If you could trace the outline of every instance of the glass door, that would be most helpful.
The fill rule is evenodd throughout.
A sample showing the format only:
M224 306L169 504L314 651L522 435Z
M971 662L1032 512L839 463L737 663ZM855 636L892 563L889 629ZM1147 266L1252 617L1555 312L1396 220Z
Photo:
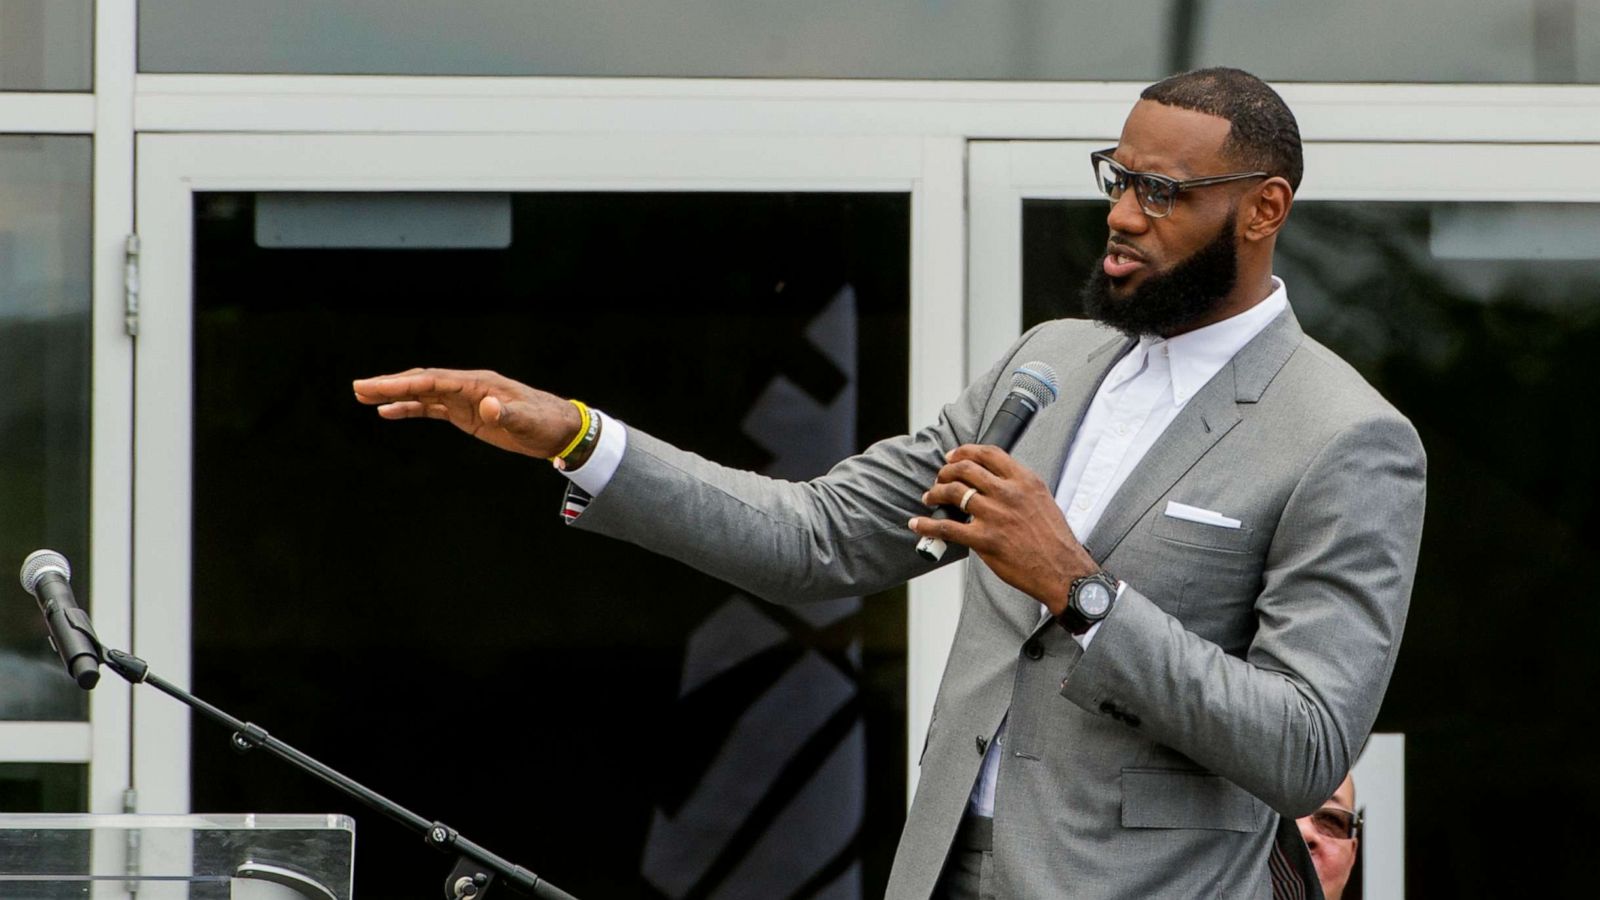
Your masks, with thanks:
M1430 822L1469 816L1484 803L1562 822L1595 797L1562 792L1560 809L1545 809L1548 783L1586 785L1588 765L1567 731L1567 702L1558 691L1528 690L1528 680L1556 668L1563 683L1595 683L1600 664L1587 648L1600 623L1592 603L1540 602L1534 641L1482 626L1504 594L1587 596L1600 586L1600 497L1593 460L1600 457L1600 435L1584 413L1590 361L1600 339L1600 147L1585 145L1312 144L1306 148L1305 182L1278 246L1277 268L1304 330L1352 363L1417 425L1429 454L1429 510L1405 644L1374 737L1357 767L1357 797L1368 822L1360 848L1366 898L1402 896L1409 882L1416 895L1516 892L1516 885L1488 886L1466 858L1503 856L1503 835L1446 839L1435 829L1403 829L1408 806ZM974 141L970 151L969 366L981 370L1023 330L1047 318L1081 315L1078 289L1105 246L1107 206L1092 187L1088 154L1114 141ZM1529 835L1512 852L1548 853Z
M492 369L594 404L630 424L729 464L790 478L808 477L875 439L903 431L960 373L941 374L915 389L919 337L959 321L959 291L929 289L924 260L949 258L922 217L945 196L959 199L960 143L936 153L921 139L833 139L150 135L139 139L138 216L144 282L136 400L135 647L158 673L581 896L866 895L881 893L907 798L907 669L942 665L908 649L907 591L781 610L666 560L561 525L559 475L430 423L383 423L349 396L351 378L421 365ZM261 754L235 755L220 730L162 696L136 698L133 736L142 811L348 812L358 817L357 893L393 897L431 889L449 861L413 851L418 839ZM909 591L937 602L939 585Z
M0 134L0 360L8 387L0 401L0 557L13 574L31 552L47 547L68 559L75 598L98 623L104 613L107 640L114 639L119 619L114 588L99 605L90 550L92 306L91 302L92 140L86 135ZM111 673L92 694L76 687L51 647L38 605L12 580L7 602L0 606L0 794L0 808L12 813L115 811L117 760L126 754L118 726L125 726L125 689ZM103 762L100 781L90 776L93 761Z

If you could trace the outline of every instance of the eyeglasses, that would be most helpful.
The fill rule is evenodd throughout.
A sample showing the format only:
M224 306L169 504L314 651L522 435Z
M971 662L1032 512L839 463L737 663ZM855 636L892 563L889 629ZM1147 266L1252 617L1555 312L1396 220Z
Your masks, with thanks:
M1338 840L1351 840L1357 837L1364 818L1358 812L1331 805L1327 805L1320 808L1310 815L1312 823L1317 832L1325 837Z
M1131 182L1142 211L1151 218L1163 218L1170 214L1181 191L1251 178L1268 177L1269 173L1261 171L1235 173L1184 180L1179 180L1155 173L1129 171L1111 157L1115 147L1089 154L1099 189L1113 203L1118 202Z

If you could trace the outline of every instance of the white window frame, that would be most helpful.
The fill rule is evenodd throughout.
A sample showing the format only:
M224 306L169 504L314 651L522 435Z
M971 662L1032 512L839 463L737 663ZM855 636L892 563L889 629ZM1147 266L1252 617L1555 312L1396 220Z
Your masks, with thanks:
M1301 202L1327 200L1415 201L1515 201L1565 203L1600 202L1600 143L1577 144L1321 142L1305 144L1305 178L1295 200ZM1088 160L1089 153L1117 143L1114 130L1095 139L1051 141L973 141L969 153L969 308L968 343L969 375L973 377L1002 355L1020 334L1022 321L1022 204L1025 199L1098 200Z

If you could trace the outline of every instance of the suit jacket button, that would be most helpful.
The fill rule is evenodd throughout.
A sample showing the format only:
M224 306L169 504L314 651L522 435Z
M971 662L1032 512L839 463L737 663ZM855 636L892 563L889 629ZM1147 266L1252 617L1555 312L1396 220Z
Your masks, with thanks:
M981 756L985 755L988 743L988 739L981 735L975 737L975 742L978 754Z
M1126 713L1123 717L1124 722L1131 727L1137 728L1141 724L1141 720L1136 714Z
M1104 714L1110 715L1115 713L1117 710L1116 706L1111 701L1103 701L1099 706L1099 710Z
M1026 656L1033 660L1038 660L1045 654L1041 642L1031 639L1024 644L1023 649Z

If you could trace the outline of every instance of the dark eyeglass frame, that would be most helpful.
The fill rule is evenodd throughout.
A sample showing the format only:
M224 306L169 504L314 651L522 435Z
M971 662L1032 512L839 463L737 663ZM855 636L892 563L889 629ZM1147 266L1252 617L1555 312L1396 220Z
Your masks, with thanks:
M1310 816L1317 831L1327 837L1338 840L1352 840L1358 837L1365 818L1360 811L1346 809L1328 803L1314 812Z
M1117 148L1112 147L1089 154L1097 188L1113 203L1118 202L1128 186L1132 185L1142 211L1151 218L1163 218L1171 214L1181 191L1259 177L1270 177L1270 173L1262 171L1242 172L1180 180L1156 173L1132 171L1116 162L1112 155ZM1101 163L1107 164L1117 175L1117 181L1110 185L1100 176ZM1149 199L1157 190L1166 190L1166 204L1154 203Z

